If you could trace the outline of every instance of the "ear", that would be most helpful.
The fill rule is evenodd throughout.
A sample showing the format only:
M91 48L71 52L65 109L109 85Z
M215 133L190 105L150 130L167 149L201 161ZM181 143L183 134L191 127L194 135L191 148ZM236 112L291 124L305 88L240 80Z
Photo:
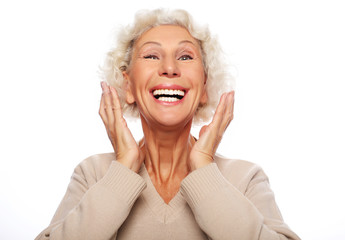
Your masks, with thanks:
M131 89L128 73L125 71L123 71L122 74L123 74L124 82L123 86L126 93L126 100L127 104L133 104L135 101L135 99Z
M206 87L204 87L202 96L200 100L200 105L205 105L207 103L208 99L207 90L206 92Z
M202 96L200 100L200 105L205 105L207 103L208 99L208 97L206 89L207 76L205 73L205 79L203 88L203 92Z

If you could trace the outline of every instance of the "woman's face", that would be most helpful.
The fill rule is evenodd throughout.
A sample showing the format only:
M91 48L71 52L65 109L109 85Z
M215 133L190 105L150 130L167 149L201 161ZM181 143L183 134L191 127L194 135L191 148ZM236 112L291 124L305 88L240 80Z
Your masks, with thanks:
M136 102L142 117L149 123L170 126L185 124L192 121L195 112L200 103L204 104L207 100L206 90L205 89L206 77L202 61L202 57L200 47L198 41L193 38L185 28L179 26L169 25L162 25L153 28L144 33L135 43L130 66L128 71L123 73L125 78L128 82L127 89L127 102L130 104Z

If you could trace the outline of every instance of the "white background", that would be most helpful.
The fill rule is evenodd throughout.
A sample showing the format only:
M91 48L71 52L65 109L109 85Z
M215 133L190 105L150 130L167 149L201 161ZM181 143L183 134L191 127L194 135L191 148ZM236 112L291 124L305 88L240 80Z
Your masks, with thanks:
M249 1L196 1L176 0L167 2L150 0L140 1L46 1L14 1L0 2L0 122L0 239L32 239L48 225L65 191L74 167L82 160L92 154L113 151L97 112L101 92L97 72L111 41L111 35L114 27L131 22L136 11L143 8L169 7L187 9L199 23L208 23L212 32L218 36L227 55L236 68L237 80L235 117L218 151L228 157L245 159L261 165L269 177L279 206L286 222L303 239L319 240L345 239L344 175L345 147L344 83L345 79L345 8L342 1L273 0ZM137 139L140 135L140 128L132 128Z

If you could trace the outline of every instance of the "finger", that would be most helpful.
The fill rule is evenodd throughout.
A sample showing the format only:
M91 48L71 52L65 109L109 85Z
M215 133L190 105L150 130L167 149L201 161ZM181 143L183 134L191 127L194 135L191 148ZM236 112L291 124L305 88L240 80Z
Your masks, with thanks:
M226 129L230 123L231 122L231 118L233 106L233 96L234 92L231 92L223 94L219 106L219 110L218 107L216 112L215 117L217 117L216 128L215 127L216 136L215 140L214 150L216 150L221 140Z
M102 96L104 100L104 108L108 122L108 129L112 127L114 123L114 116L112 102L112 98L109 87L105 82L103 82L101 83L102 89L103 91Z
M222 121L222 122L220 125L220 130L224 132L232 120L233 119L234 101L234 91L232 91L227 94L225 107L223 116Z
M208 142L207 146L211 146L213 152L213 150L214 146L217 145L220 140L222 136L222 132L218 130L222 121L223 116L225 107L226 99L227 94L225 92L221 97L213 118L210 124L202 127L199 133L199 137L200 139L203 134L208 139L207 142Z
M103 122L106 127L108 123L108 122L105 110L105 106L104 97L102 93L100 104L99 112L99 116L100 115Z
M218 127L222 120L225 107L225 102L227 94L225 93L223 94L222 95L220 101L217 107L213 118L211 124L214 125L216 126L214 127Z
M121 120L123 118L121 106L119 98L117 92L114 87L110 86L110 91L112 98L112 103L113 109L115 116L116 121Z
M235 98L234 98L235 93L236 92L232 91L229 93L229 97L228 101L229 99L228 106L228 110L227 108L226 112L229 116L229 121L230 119L229 123L233 120L234 114L234 106Z

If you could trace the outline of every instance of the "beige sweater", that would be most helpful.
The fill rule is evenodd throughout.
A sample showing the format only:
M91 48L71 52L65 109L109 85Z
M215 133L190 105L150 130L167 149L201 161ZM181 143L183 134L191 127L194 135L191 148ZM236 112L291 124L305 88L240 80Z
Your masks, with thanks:
M266 176L259 167L246 161L226 159L217 155L214 163L208 165L191 173L182 181L180 191L167 205L156 191L152 183L144 165L137 174L116 161L113 153L91 156L77 166L72 176L67 191L50 224L36 239L91 240L111 239L124 240L149 240L154 239L165 240L169 239L184 240L191 240L208 239L219 240L223 239L243 240L300 239L283 221Z

